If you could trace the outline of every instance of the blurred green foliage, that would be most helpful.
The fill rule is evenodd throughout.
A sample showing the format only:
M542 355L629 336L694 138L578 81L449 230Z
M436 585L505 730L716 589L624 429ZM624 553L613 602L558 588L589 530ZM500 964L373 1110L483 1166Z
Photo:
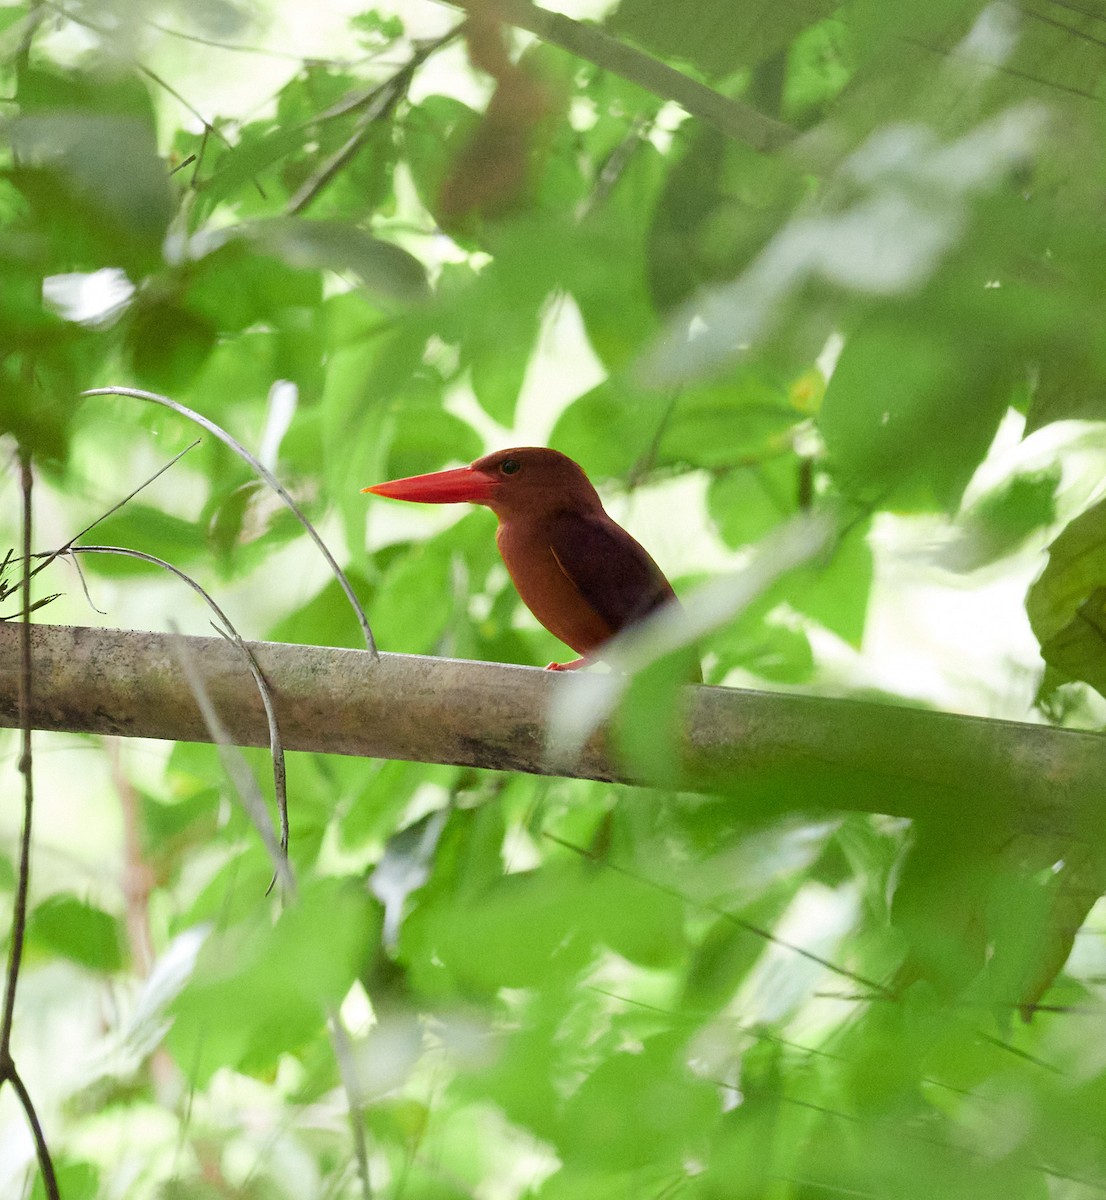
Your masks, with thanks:
M506 85L470 68L458 43L414 40L396 15L365 10L350 22L350 61L290 61L271 103L198 121L176 101L178 38L135 4L0 7L0 431L34 457L43 489L77 529L105 511L194 434L163 409L78 393L110 382L168 392L264 453L347 566L382 649L541 665L563 649L524 615L496 554L487 512L466 513L424 538L358 493L364 484L469 460L511 437L535 390L561 383L542 346L557 315L577 311L597 372L538 422L612 496L689 483L672 525L710 533L733 563L784 522L815 507L838 515L834 552L787 573L702 645L707 681L831 686L818 646L863 644L874 572L871 532L888 512L955 519L943 564L961 573L994 566L1065 519L1062 461L1014 474L981 496L964 493L1011 409L1034 431L1067 418L1106 419L1106 117L1106 9L1097 0L1035 8L959 0L930 4L620 0L602 31L646 56L589 60L589 25L576 28L581 57L538 41L513 68L547 89L544 107L512 110ZM1106 1188L1100 936L1069 973L1056 976L1106 879L1096 828L1078 848L1043 832L1028 844L978 820L905 824L857 813L825 817L833 801L781 762L778 783L712 797L393 762L290 757L294 904L265 895L272 870L210 747L179 746L132 797L118 853L95 868L43 869L46 894L33 893L14 1047L29 1055L65 1200L319 1199L360 1195L348 1107L379 1197L806 1199L836 1196L1077 1200ZM288 567L299 533L234 455L210 438L163 482L98 525L94 539L167 557L217 593L228 580L266 616L253 637L358 646L358 630L337 588ZM1027 607L1055 688L1079 679L1106 694L1106 511L1100 501L1059 532ZM791 127L787 146L762 154L667 103L660 61ZM677 665L663 664L629 690L617 741L632 766L664 784ZM217 0L169 9L185 34L244 44L253 10ZM0 1187L25 1196L34 1164L8 1133ZM517 185L507 204L444 212L443 193L487 196L488 178ZM89 556L92 580L137 586L142 568L121 557ZM906 785L883 756L889 812ZM0 891L15 891L11 843L0 860ZM489 178L463 177L476 143ZM44 826L44 861L68 831ZM293 385L295 405L280 413L276 383ZM141 956L143 927L158 959L151 973ZM1002 808L978 779L979 811ZM419 71L449 61L429 92Z

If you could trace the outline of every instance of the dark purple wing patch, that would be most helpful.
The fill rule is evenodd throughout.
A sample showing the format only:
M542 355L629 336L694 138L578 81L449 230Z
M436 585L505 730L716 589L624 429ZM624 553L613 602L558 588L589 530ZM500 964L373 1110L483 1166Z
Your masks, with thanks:
M588 603L615 632L640 619L673 596L671 587L660 569L644 549L633 537L603 514L566 511L555 515L548 525L551 548L561 568Z

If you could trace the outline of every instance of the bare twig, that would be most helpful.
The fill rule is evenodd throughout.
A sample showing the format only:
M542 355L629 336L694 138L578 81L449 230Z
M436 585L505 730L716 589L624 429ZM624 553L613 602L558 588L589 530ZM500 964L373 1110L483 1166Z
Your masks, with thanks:
M213 627L239 648L254 679L265 707L270 733L270 750L273 762L274 790L280 821L280 846L286 855L290 838L286 786L286 763L270 691L256 661L233 624L211 595L190 576L172 564L156 556L130 548L99 546L76 547L74 543L127 503L167 471L187 453L201 443L198 439L182 450L124 498L103 513L58 549L44 556L42 561L32 572L32 577L59 557L68 556L72 558L89 603L95 609L76 555L82 553L104 553L121 555L150 563L171 572L193 589L208 605L222 624Z
M640 113L633 118L625 136L607 157L601 168L590 192L580 207L577 220L582 223L595 211L604 204L617 185L639 147L647 138L655 120Z
M651 437L649 445L638 459L632 466L627 479L627 491L631 493L647 478L654 468L661 443L674 415L681 394L679 389L674 389L669 396Z
M32 572L32 577L43 570L58 557L67 553L79 539L83 537L99 524L124 506L178 462L182 457L201 443L201 439L197 439L177 454L125 497L114 504L79 532L71 537L62 547L45 556Z
M23 1109L31 1131L47 1200L61 1200L60 1190L47 1141L31 1097L19 1073L13 1063L4 1076L12 1085Z
M348 68L355 65L354 61L329 58L319 58L256 46L221 41L167 26L157 21L146 18L144 24L168 36L181 40L225 51L266 57L294 62L305 63L309 62L337 68Z
M29 883L33 806L32 721L33 688L32 667L30 554L32 541L32 516L31 512L32 478L29 455L20 452L23 520L22 618L19 641L19 710L21 734L21 751L17 770L23 775L24 793L23 827L21 832L19 866L10 937L4 1001L0 1026L0 1082L13 1070L10 1047L15 999L25 939Z
M138 61L133 61L134 67L175 99L207 129L212 130L230 146L229 139L205 118L202 113L165 80ZM74 12L55 0L38 0L43 4L70 22L88 29L106 39L114 38L114 31L91 20L85 16Z
M1057 29L1077 39L1081 39L1101 48L1106 48L1106 41L1087 32L1029 7L1023 6L1020 11L1046 25Z
M329 1031L331 1043L347 1099L350 1123L359 1180L361 1186L362 1200L371 1200L372 1190L368 1161L368 1149L363 1116L363 1104L356 1060L349 1033L336 1006L328 1010Z
M318 533L287 490L257 458L223 428L201 414L163 395L135 388L113 386L83 391L82 396L117 395L139 399L162 405L187 418L214 435L246 462L277 494L296 517L319 549L354 610L370 653L376 656L377 650L367 617L348 580Z
M108 738L106 746L112 781L119 800L123 827L124 856L122 885L126 927L132 962L143 979L148 976L154 960L153 942L149 917L149 900L153 884L153 872L144 859L142 847L142 816L140 799L124 767L121 739Z
M17 76L25 72L29 64L31 47L36 33L45 14L43 0L32 0L27 15L24 19L24 27L20 41L14 57L14 63Z
M1097 21L1106 21L1106 14L1100 11L1095 11L1075 3L1070 0L1050 0L1051 3L1057 7L1070 11Z
M1004 64L981 60L955 47L947 48L932 44L916 37L903 35L901 39L905 44L912 45L938 57L949 58L974 64L1007 76L1073 95L1096 102L1101 102L1101 98L1093 92L1027 72Z
M13 907L3 1011L0 1020L0 1087L7 1081L12 1084L31 1128L47 1200L61 1200L50 1153L35 1107L12 1058L11 1045L15 1001L26 932L34 795L33 784L32 736L33 673L32 669L31 600L32 491L33 481L29 451L20 450L20 469L23 518L22 619L20 626L19 685L19 708L22 745L18 768L24 779L24 810L20 844L18 876Z
M457 38L463 28L463 23L442 36L418 47L408 62L389 79L374 89L366 99L365 107L359 116L353 132L344 144L320 165L288 201L286 210L291 216L303 212L339 172L357 153L373 125L390 114L407 91L415 71L434 53ZM323 114L318 120L324 119L327 114Z

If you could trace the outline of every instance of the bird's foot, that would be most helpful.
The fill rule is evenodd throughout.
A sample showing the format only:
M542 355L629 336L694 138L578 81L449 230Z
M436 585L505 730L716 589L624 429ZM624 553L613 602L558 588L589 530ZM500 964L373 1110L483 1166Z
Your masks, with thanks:
M588 665L588 660L582 657L570 662L562 664L556 662L552 662L547 665L545 669L553 671L564 671L575 670L584 666Z

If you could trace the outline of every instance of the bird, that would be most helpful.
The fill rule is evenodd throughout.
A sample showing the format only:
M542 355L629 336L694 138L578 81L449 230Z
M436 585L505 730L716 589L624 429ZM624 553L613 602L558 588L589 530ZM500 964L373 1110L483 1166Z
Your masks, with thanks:
M427 503L469 502L489 507L498 519L495 541L518 595L541 624L581 657L566 663L550 662L546 670L574 670L602 658L603 646L618 633L676 598L670 583L648 552L606 513L600 497L581 467L570 457L550 448L528 446L498 450L463 467L379 483L361 490L381 497Z

